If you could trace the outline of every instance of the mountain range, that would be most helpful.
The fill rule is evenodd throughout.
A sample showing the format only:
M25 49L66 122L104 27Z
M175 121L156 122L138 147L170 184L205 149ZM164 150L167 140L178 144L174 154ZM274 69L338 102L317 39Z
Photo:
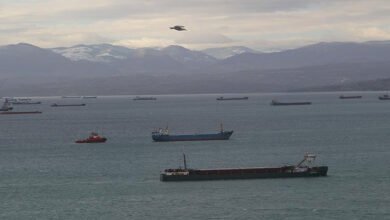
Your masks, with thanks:
M180 46L174 45L163 48L139 48L135 49L107 44L87 45L78 45L70 47L42 48L30 44L22 43L12 45L0 46L0 92L1 96L56 95L86 95L145 94L229 92L259 92L292 91L296 90L309 91L318 88L327 88L335 90L349 84L365 85L364 90L369 89L370 83L366 84L360 82L376 82L390 78L390 41L372 41L363 43L341 42L318 43L299 48L277 52L265 53L244 47L211 48L200 51L190 50ZM379 86L372 86L373 90Z

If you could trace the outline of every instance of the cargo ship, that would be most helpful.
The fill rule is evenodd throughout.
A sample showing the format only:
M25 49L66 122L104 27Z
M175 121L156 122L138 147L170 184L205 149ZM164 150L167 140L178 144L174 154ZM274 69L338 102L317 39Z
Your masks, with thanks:
M83 106L87 105L83 103L84 104L57 104L55 103L50 106L52 107L64 107L79 106Z
M140 101L145 100L154 100L158 99L155 97L142 97L136 96L136 97L132 99L135 101L139 101L142 100Z
M96 96L84 96L81 98L86 99L95 99L98 97Z
M275 167L264 167L242 168L233 168L211 169L193 169L187 168L187 166L185 154L183 154L184 164L184 168L172 169L166 169L160 176L160 181L189 181L212 180L246 179L279 178L306 177L314 177L327 176L328 166L311 166L311 164L317 156L309 154L305 154L303 160L296 165L290 165Z
M40 114L43 112L39 111L29 111L17 112L7 111L3 111L5 112L1 112L0 114L6 115L19 114Z
M338 99L360 99L363 97L361 96L346 96L342 95L338 97L340 98Z
M271 105L276 106L294 105L310 105L313 103L309 102L279 102L275 100L272 100L271 103Z
M225 131L223 130L223 126L221 123L221 129L219 133L211 134L203 134L183 135L169 135L168 128L162 129L161 128L157 130L152 132L152 139L157 142L163 142L184 141L196 141L217 140L228 140L232 134L234 132L232 131Z
M250 98L248 97L231 97L227 98L221 96L221 97L215 99L219 101L230 100L247 100Z
M380 100L390 100L390 96L387 94L384 95L380 96L377 98Z
M81 96L62 96L62 98L81 98Z
M15 102L11 102L12 104L17 105L22 105L37 104L41 104L41 102L39 101L35 102L25 101L17 101Z

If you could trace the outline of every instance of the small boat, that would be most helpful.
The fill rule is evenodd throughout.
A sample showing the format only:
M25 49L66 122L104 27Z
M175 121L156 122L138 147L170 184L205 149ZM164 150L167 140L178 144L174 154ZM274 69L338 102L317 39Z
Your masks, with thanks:
M106 142L107 138L103 137L101 137L95 132L91 132L90 136L86 139L80 139L75 141L75 143L101 143Z
M10 102L13 104L18 105L22 105L25 104L23 105L34 104L41 104L41 102L39 101L35 102L25 101L17 101L15 102Z
M315 161L316 155L309 154L305 154L303 160L296 165L288 165L276 167L264 167L242 168L197 169L193 169L187 168L185 153L183 154L184 168L169 169L165 169L163 173L160 174L160 181L189 181L212 180L244 179L252 179L275 178L309 177L314 177L327 176L328 166L311 166L311 163Z
M196 141L217 140L228 140L232 134L234 132L232 131L225 131L223 130L223 126L221 123L221 128L219 133L209 134L203 134L183 135L169 135L167 126L165 129L161 129L161 128L157 130L152 132L152 139L157 142L163 142L184 141Z
M248 97L231 97L227 98L221 96L221 97L215 99L219 101L230 100L247 100L250 98Z
M338 97L340 98L338 99L360 99L363 97L361 96L346 96L342 95Z
M86 99L95 99L98 97L96 96L84 96L81 98Z
M55 103L50 106L52 107L65 107L80 106L85 106L86 104L85 103L79 104L57 104Z
M134 98L132 99L136 101L143 100L155 100L158 98L154 97L141 97L137 96Z
M277 106L292 105L309 105L313 103L309 102L279 102L275 100L272 100L271 105Z
M40 114L43 112L39 111L27 111L19 112L7 111L3 111L5 112L1 112L0 114L6 115L17 114Z
M390 100L390 96L388 94L384 94L384 95L378 97L379 100Z

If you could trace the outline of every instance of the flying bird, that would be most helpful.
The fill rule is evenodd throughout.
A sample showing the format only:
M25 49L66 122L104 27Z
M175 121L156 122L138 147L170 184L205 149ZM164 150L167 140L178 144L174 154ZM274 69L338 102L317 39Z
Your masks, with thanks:
M185 27L181 25L176 25L172 27L169 28L172 29L179 31L186 31Z

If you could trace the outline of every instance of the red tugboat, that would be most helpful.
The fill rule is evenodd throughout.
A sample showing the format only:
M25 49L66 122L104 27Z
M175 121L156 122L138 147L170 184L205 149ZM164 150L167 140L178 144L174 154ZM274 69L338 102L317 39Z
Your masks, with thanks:
M106 142L107 138L103 137L101 137L95 132L91 132L90 137L89 135L88 139L82 139L74 141L77 143L101 143Z

